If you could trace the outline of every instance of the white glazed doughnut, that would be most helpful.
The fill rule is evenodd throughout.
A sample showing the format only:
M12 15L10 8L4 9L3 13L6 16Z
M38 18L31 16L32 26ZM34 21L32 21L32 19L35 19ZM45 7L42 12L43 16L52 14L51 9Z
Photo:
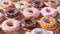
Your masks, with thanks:
M32 30L31 34L53 34L53 32L40 28L36 28Z
M2 30L5 32L9 32L9 33L18 31L18 30L20 27L20 22L16 20L12 19L10 19L5 21L4 21L1 26Z
M57 10L53 8L49 7L45 7L40 10L42 11L40 11L43 16L51 16L55 17L57 14Z
M20 10L22 10L26 8L31 4L23 0L21 1L20 1L16 3L14 3L16 8Z
M24 8L23 15L26 17L30 17L37 18L40 14L40 12L35 8L26 8L25 10Z

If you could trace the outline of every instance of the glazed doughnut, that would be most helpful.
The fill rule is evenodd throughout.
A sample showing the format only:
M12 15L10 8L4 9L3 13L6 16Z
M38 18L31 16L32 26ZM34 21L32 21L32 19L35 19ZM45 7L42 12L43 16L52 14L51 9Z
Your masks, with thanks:
M45 3L44 3L39 0L34 0L31 4L33 7L38 8L42 8L46 6Z
M13 8L11 9L10 9L6 11L5 12L6 17L9 18L18 18L20 14L20 10L19 12L17 9Z
M26 8L25 10L24 8L23 15L28 18L29 17L37 18L40 14L40 12L35 8Z
M57 9L58 13L60 13L60 6L58 6Z
M12 2L8 1L3 1L0 3L0 7L4 9L15 8L15 6Z
M42 17L38 22L42 28L50 30L55 30L57 26L57 24L56 20L52 17Z
M10 20L6 20L2 23L1 27L4 32L8 32L9 33L18 31L20 27L20 22L16 20L12 19L8 19Z
M31 4L25 1L20 1L16 3L14 3L16 8L20 10L22 10L26 8Z
M57 16L57 21L60 22L60 15Z
M2 1L1 4L3 8L4 6L4 8L12 4L11 3L10 1Z
M52 33L47 31L47 30L40 28L36 28L32 30L31 33L32 34L50 34Z
M42 11L40 11L43 16L50 16L54 17L58 14L57 13L56 9L49 7L45 7L40 10Z
M22 20L22 24L23 28L27 30L27 29L31 30L29 29L36 27L37 21L35 19L31 18L25 18Z

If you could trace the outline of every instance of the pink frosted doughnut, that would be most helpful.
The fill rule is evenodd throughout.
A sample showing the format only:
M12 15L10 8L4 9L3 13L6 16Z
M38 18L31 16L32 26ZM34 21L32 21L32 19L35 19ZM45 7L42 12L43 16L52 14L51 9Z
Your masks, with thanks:
M20 22L16 20L12 19L11 19L4 21L1 26L2 30L5 32L10 32L8 33L15 32L19 29L20 25Z
M25 10L24 8L23 15L26 17L30 17L37 18L39 16L40 12L35 8L26 8Z
M57 15L57 10L53 8L49 7L45 7L40 10L42 11L40 11L43 16L53 16L53 17Z

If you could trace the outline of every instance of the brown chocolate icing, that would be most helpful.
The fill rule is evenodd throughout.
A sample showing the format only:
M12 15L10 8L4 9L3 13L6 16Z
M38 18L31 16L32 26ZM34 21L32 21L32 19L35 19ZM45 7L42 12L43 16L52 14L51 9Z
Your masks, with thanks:
M10 9L5 12L8 18L12 18L17 17L20 13L20 11L19 11L14 8Z

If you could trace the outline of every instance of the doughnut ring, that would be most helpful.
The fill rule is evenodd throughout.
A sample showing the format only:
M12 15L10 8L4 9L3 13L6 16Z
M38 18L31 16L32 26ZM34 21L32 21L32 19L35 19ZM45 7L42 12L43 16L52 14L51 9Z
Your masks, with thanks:
M50 16L54 17L58 14L57 13L56 9L49 7L45 7L40 10L42 11L40 11L43 16Z
M13 32L14 32L18 30L20 27L20 22L16 20L12 19L11 19L4 21L1 26L2 30L6 32L10 32L8 33Z
M24 18L22 21L22 26L25 28L34 28L36 25L37 21L35 19L31 18Z
M40 14L40 12L35 8L26 8L25 10L24 8L23 15L28 18L29 17L37 18Z
M46 6L45 3L41 2L39 1L41 0L34 0L31 4L33 7L38 8L42 8Z
M56 20L52 17L42 17L38 22L42 28L44 28L50 30L55 30L57 28L57 24Z
M11 9L10 9L6 11L5 12L6 17L11 18L17 18L19 16L20 12L21 11L16 10L18 9L13 8Z

